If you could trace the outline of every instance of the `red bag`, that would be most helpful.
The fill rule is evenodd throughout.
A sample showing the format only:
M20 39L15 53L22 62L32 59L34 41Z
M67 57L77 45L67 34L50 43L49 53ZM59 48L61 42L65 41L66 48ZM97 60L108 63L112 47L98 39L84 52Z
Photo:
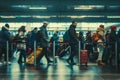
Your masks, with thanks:
M81 66L83 63L87 65L88 61L88 50L80 50L80 62Z

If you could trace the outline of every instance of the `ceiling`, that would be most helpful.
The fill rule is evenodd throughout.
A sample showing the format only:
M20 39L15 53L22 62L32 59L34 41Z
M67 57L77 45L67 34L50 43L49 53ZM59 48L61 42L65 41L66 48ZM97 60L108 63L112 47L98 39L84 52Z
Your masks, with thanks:
M72 22L70 21L75 20L79 22L120 22L120 0L0 0L0 22L39 22L43 21L56 22Z

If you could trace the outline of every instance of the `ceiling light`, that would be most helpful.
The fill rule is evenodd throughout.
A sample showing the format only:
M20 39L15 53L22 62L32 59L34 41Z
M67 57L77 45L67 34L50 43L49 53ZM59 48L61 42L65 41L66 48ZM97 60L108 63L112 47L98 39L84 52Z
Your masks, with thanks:
M27 8L31 5L12 5L12 7L17 8Z
M32 16L26 15L19 15L21 16L17 16L15 17L22 18L27 18Z
M48 8L46 7L29 7L29 9L39 9L44 10Z
M107 16L107 18L120 18L120 16Z
M31 16L34 18L50 18L52 16Z
M2 18L16 18L16 16L0 16Z
M98 16L88 15L85 15L81 16L69 16L74 19L75 18L94 18L105 17L103 16Z
M83 5L79 6L75 6L74 9L79 9L84 10L95 9L93 8L97 9L104 8L104 6L102 5L93 5L85 6L87 5Z

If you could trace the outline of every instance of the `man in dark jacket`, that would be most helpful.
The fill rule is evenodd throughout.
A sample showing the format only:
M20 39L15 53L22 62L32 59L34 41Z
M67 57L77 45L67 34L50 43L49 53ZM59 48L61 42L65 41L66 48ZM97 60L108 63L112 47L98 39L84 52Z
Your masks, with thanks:
M0 45L1 53L4 53L4 58L6 62L7 59L7 48L6 50L7 46L7 41L10 42L10 35L9 28L9 24L5 24L2 28L2 30L0 32ZM9 52L9 58L11 55ZM10 51L10 49L8 50Z
M37 32L39 32L41 36L40 35L40 40L37 41L40 41L40 45L43 49L41 54L37 60L38 65L39 63L41 58L45 55L46 59L47 59L47 63L53 62L48 58L47 52L48 42L49 37L48 36L46 26L47 28L48 23L46 22L44 22L42 27L40 27L40 31ZM38 34L37 36L39 37Z
M110 29L111 27L111 31L109 37L110 44L109 42L110 48L110 61L109 61L111 66L112 65L114 64L111 62L115 60L115 53L116 55L115 51L115 47L117 39L116 29L117 31L116 26L111 26Z
M76 30L75 29L77 25L77 22L73 21L69 28L70 41L69 45L70 43L71 48L71 52L70 56L67 60L68 63L74 65L75 64L73 58L76 54L76 50L78 42L79 41L77 35L76 34Z

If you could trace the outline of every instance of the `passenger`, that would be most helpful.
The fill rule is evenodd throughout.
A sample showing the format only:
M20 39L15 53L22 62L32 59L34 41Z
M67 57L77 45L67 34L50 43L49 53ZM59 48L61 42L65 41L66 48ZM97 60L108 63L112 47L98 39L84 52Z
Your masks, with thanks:
M28 39L29 37L28 43L29 41L29 48L31 48L33 52L34 48L34 41L36 40L35 36L36 38L37 28L36 26L31 32L31 34L30 32Z
M71 53L68 59L67 60L68 63L72 65L76 64L75 63L73 59L77 52L76 51L79 39L78 38L76 34L76 30L75 29L77 25L77 22L75 21L73 21L69 28L70 42L71 49Z
M80 47L81 45L81 50L85 49L84 48L84 39L83 32L80 31L79 33L79 37L78 37L81 43L81 44Z
M98 31L97 30L96 32L92 34L93 47L93 50L96 51L97 51L97 42L99 39L98 35L99 36Z
M86 49L88 50L88 54L90 58L90 54L93 54L93 45L92 41L91 30L87 30L89 31L86 33L86 41L85 39L86 43Z
M26 60L26 38L25 34L26 30L25 31L25 26L21 26L18 30L18 33L15 37L15 41L17 42L17 48L19 52L20 50L19 60L18 58L18 63L23 63L24 62L25 64ZM22 61L22 58L24 58L24 61Z
M110 42L110 32L108 30L105 35L106 47L108 47Z
M98 60L97 58L98 62L98 65L104 65L106 64L102 61L103 51L105 46L103 42L104 42L104 40L103 36L99 35L99 40L96 42L98 42L97 46L99 54L98 55Z
M40 45L43 49L41 54L38 58L37 60L37 64L41 64L40 63L41 58L45 55L46 60L47 58L47 63L49 63L54 62L50 60L47 54L47 51L49 39L47 31L46 27L47 29L48 22L44 21L46 22L43 22L43 26L41 27L40 28L40 29L37 34L36 37L37 35L37 41L41 42L40 43ZM40 38L39 39L39 37L40 37Z
M114 64L113 63L113 60L115 60L115 45L117 38L116 30L116 26L111 26L110 29L111 27L110 38L110 65Z
M100 35L104 38L105 29L104 31L104 25L100 25L97 29L99 35Z
M9 24L5 24L2 28L2 30L0 32L0 47L1 51L0 53L1 55L0 56L1 58L4 53L4 60L6 64L7 58L7 40L9 44L9 61L10 61L11 52L10 51L10 37L9 26L10 28ZM7 63L11 64L11 62L9 62Z

